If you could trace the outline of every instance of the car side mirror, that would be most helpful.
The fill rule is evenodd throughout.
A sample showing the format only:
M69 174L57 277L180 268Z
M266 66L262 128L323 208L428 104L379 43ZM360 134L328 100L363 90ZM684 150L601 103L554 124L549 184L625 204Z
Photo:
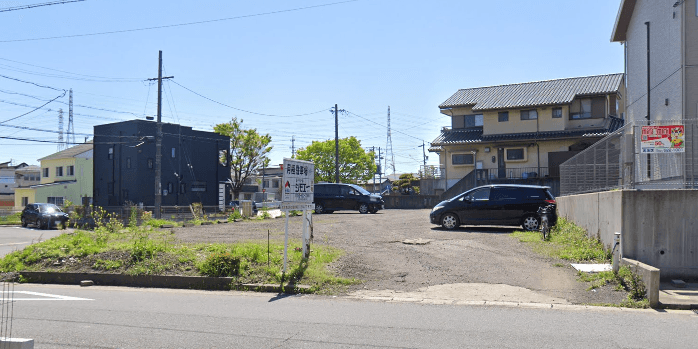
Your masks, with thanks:
M472 202L473 200L473 198L469 195L464 197L464 201L468 202Z

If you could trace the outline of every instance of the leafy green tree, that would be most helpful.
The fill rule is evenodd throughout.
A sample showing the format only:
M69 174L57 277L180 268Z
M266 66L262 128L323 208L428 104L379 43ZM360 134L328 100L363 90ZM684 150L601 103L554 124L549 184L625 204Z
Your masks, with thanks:
M362 148L359 140L352 136L347 138L339 139L339 172L340 182L347 183L352 183L358 180L362 180L366 181L372 178L376 171L377 167L374 161L375 156L373 152L367 152ZM335 140L328 140L326 141L313 141L308 147L299 149L296 153L296 158L302 160L313 161L315 168L315 181L335 182Z
M244 183L247 178L263 167L268 165L269 161L268 155L273 147L269 145L272 137L268 134L260 135L256 129L244 129L240 126L244 120L233 117L231 122L215 125L214 130L216 133L230 137L230 153L232 190L234 198L238 198Z
M413 174L409 173L407 174L403 174L399 176L399 180L393 182L392 185L394 191L398 191L402 194L407 195L419 194L419 187L411 185L413 182L418 180Z

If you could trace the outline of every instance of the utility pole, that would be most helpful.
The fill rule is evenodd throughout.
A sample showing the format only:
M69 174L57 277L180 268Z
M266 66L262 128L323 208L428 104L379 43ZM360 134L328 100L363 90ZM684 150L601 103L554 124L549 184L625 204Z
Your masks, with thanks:
M149 81L156 80L158 81L158 93L157 116L156 147L155 174L155 185L154 216L157 220L161 218L162 188L161 178L162 166L162 150L161 152L162 144L162 123L161 119L162 99L162 80L173 78L173 76L167 77L162 77L162 52L160 49L159 53L158 78L148 79Z
M338 107L336 103L334 108L335 122L335 183L339 183L339 154L338 133Z
M375 185L376 184L375 177L376 174L375 171L372 177L373 177L373 192L375 193L376 190ZM375 162L375 148L373 145L371 148L371 151L374 155L374 164ZM377 169L378 171L378 166Z
M382 159L381 153L381 149L379 146L378 151L379 155L378 156L378 165L379 183L379 193L382 193L382 169L381 165Z
M422 147L423 149L423 165L422 174L422 178L425 178L426 176L426 164L427 158L425 152L425 143L423 140L423 144L419 147Z

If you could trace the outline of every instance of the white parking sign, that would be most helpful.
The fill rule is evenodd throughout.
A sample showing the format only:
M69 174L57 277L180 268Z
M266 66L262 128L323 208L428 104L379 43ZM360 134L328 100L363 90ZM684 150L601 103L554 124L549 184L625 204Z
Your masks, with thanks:
M298 160L285 158L283 163L282 200L282 209L313 209L313 194L314 172L314 163L307 161Z

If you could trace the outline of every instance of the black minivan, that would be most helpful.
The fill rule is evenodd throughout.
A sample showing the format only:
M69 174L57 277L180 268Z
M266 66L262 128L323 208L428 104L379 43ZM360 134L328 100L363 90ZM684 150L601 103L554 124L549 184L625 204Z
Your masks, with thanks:
M381 196L376 194L372 194L363 188L354 184L336 183L319 183L314 185L314 201L316 214L329 213L340 210L358 210L361 214L369 213L375 213L379 210L384 208L384 202Z
M552 204L553 212L556 212L556 202L548 187L528 185L502 184L500 185L488 185L474 188L459 195L449 200L443 201L435 206L430 214L430 220L432 224L436 224L450 230L462 225L504 225L521 226L526 230L538 230L540 223L540 218L537 212L539 207ZM550 225L555 225L558 216L554 213Z

